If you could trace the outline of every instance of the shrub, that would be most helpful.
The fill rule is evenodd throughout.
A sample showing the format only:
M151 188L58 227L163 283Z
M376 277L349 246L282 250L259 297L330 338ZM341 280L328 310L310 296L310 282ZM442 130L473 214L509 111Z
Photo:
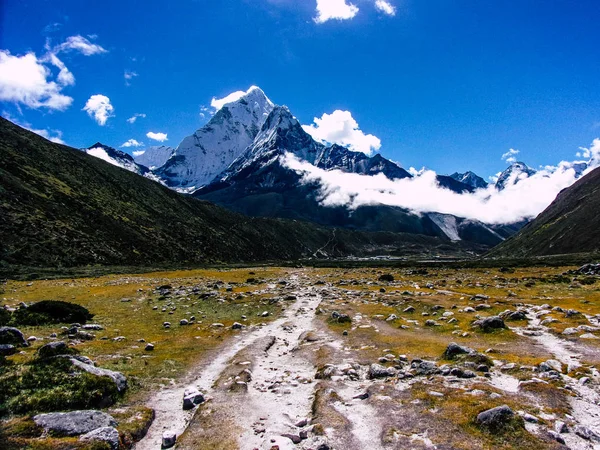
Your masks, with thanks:
M12 316L10 312L7 310L0 306L0 326L4 326L8 325L10 321Z
M86 372L78 373L73 367L70 361L64 358L57 358L48 360L37 360L26 366L23 370L13 371L0 377L0 415L33 413L75 409L89 409L109 406L115 402L119 395L116 385L109 377L99 377Z
M25 325L34 326L58 323L85 323L93 317L85 307L72 303L54 300L44 300L33 304L25 308L21 308L15 311L12 316L12 323L15 325Z

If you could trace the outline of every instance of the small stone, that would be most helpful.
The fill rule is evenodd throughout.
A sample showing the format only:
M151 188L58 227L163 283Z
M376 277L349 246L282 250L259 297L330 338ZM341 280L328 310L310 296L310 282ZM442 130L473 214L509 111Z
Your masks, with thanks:
M162 438L162 447L163 449L170 448L174 446L176 442L176 434L172 432L168 431L167 431L163 433Z
M558 420L554 423L554 430L558 433L568 433L569 431L567 424L565 422Z
M235 322L234 322L231 328L234 330L242 329L243 325L241 323Z
M155 347L154 344L149 343L145 346L145 350L148 351L153 351Z
M163 327L167 329L170 328L171 324L170 322L164 322L163 325Z
M194 408L195 406L204 402L205 400L204 396L195 388L191 387L192 388L188 388L184 391L183 404L183 409L185 410Z
M180 321L180 325L183 326L190 324L188 323L190 322L186 319L181 319Z
M548 433L549 436L556 441L561 444L565 445L566 443L562 436L560 436L560 434L552 430L549 430Z

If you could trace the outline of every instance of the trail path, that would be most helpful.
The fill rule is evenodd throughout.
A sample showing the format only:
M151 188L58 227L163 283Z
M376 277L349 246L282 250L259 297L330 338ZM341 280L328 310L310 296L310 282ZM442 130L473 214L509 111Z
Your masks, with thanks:
M244 417L238 417L237 423L244 432L239 439L241 449L268 448L278 444L280 449L297 448L290 439L280 435L288 433L298 434L297 422L309 416L314 392L314 368L312 364L292 351L297 344L301 334L309 330L321 299L314 288L301 286L297 276L293 276L290 285L296 289L296 299L278 319L260 328L256 327L239 336L236 341L226 343L209 364L192 371L194 376L185 382L164 388L153 396L148 405L156 411L156 417L145 438L136 444L135 450L156 450L161 448L163 431L171 431L180 436L185 430L195 412L182 410L183 393L188 386L196 387L209 396L217 397L223 394L215 389L215 383L230 364L231 360L241 351L250 347L260 339L275 337L275 343L262 355L258 355L247 393L236 398L237 404L231 407L244 412Z

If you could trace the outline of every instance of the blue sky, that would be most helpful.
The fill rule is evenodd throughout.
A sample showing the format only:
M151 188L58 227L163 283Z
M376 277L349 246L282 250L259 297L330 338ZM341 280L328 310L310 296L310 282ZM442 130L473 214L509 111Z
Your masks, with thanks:
M534 167L573 159L576 151L600 135L600 38L597 32L600 1L527 0L509 1L377 0L232 0L105 2L3 0L0 9L0 113L77 148L100 142L117 147L131 139L151 145L159 143L146 137L148 132L168 134L165 143L174 146L208 120L211 100L258 84L276 104L286 104L304 125L336 110L348 111L363 132L381 140L380 153L406 166L425 166L442 173L472 169L486 178L507 166L500 156L512 148L520 150L518 157ZM83 109L88 103L90 112L100 107L105 96L114 110L93 118ZM43 85L28 73L14 73L43 67L48 71ZM127 120L136 114L146 114L131 124ZM21 58L33 51L27 65Z

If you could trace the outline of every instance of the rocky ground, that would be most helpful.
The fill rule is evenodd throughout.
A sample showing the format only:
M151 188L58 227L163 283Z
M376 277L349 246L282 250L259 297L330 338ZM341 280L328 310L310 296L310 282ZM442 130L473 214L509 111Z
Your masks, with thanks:
M124 395L113 408L154 411L154 421L134 438L136 450L174 446L184 449L443 449L499 448L600 449L600 294L594 273L558 268L474 270L277 269L258 275L247 270L177 276L181 286L159 285L150 276L132 283L143 292L118 305L137 304L137 317L148 317L149 327L160 329L161 340L153 339L157 349L130 349L136 331L136 316L130 316L129 343L130 363L118 367L140 387ZM18 304L35 285L7 283L7 306ZM177 356L183 346L185 351L168 376L168 365L158 352L166 346ZM97 344L70 342L73 347L91 350L100 363L108 359ZM124 448L120 421L107 418L101 427L117 430ZM147 376L140 375L136 360L145 361ZM5 430L15 430L15 419L6 420ZM25 358L30 348L8 358ZM213 316L208 317L206 304L212 300ZM189 338L206 345L189 347ZM103 324L100 314L93 320Z

